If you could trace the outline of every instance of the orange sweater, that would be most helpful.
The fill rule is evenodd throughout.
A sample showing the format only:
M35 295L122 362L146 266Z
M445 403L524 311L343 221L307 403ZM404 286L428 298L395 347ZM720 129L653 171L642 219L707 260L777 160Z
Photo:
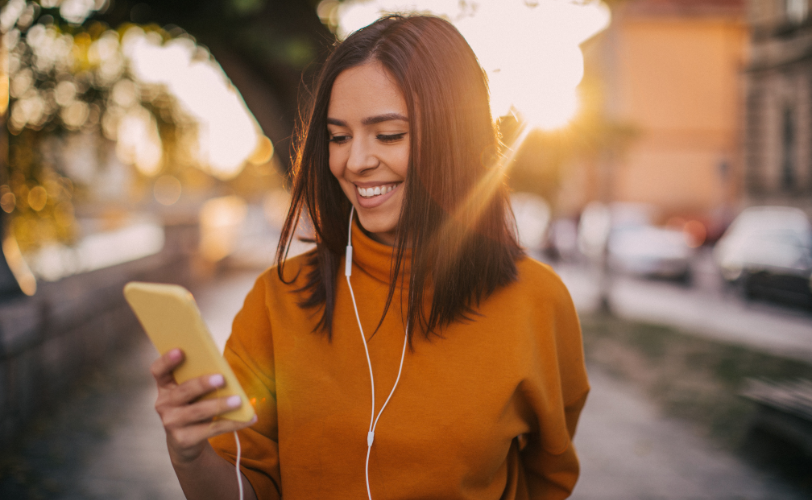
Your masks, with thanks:
M443 338L414 335L413 350L407 350L400 382L378 424L369 464L370 485L373 499L555 499L568 497L577 479L580 467L571 440L588 391L578 319L567 290L549 267L527 258L518 263L519 281L499 290L482 302L473 321L453 323L443 331ZM369 371L343 270L340 265L332 341L313 331L319 313L298 307L303 296L295 291L305 280L304 258L290 258L285 269L286 279L299 275L292 285L281 283L274 268L262 273L237 316L224 353L256 409L259 421L251 428L241 431L242 469L260 499L366 499L365 477L366 440L371 410ZM375 242L354 226L352 285L368 339L380 319L388 288L391 248ZM393 304L381 328L368 343L375 381L376 416L396 380L404 333L399 307ZM236 449L233 434L215 437L210 441L220 455L234 464Z

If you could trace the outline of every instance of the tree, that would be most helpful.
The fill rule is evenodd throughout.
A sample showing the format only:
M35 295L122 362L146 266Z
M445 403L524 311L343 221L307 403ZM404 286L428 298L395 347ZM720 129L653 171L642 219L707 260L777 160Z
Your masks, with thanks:
M83 132L96 130L111 141L134 108L138 119L125 135L153 134L158 148L171 160L164 171L171 173L183 167L181 149L189 145L185 137L194 126L167 89L137 82L123 54L127 35L136 32L156 40L158 45L177 40L195 43L206 59L208 44L238 87L264 131L276 144L281 165L286 166L288 156L284 150L297 116L296 99L301 77L333 39L319 21L313 4L302 2L272 2L259 0L144 2L124 1L87 3L56 0L12 0L4 5L0 22L8 44L11 106L7 125L10 132L8 169L0 189L0 208L13 215L11 226L22 251L29 251L48 241L70 243L75 237L74 199L82 194L86 183L79 175L68 173L55 154L54 142L72 140ZM161 153L134 146L124 153L142 171L149 170ZM110 144L87 148L104 155Z

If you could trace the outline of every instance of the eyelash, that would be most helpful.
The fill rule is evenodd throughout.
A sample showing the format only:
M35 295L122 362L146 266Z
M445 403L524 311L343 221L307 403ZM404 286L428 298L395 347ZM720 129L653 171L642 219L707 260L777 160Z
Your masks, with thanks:
M392 143L398 141L404 137L405 137L406 133L404 133L385 135L382 134L375 137L380 141L386 143ZM339 144L346 142L350 137L346 135L337 135L330 138L328 142Z
M388 143L395 142L403 138L406 134L407 133L398 133L400 134L383 135L379 135L378 134L377 139L385 143Z

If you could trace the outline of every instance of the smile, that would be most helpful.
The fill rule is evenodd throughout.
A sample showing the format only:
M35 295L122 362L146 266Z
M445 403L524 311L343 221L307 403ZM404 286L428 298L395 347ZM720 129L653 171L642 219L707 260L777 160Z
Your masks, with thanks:
M361 197L366 198L370 198L386 194L390 192L397 187L398 184L386 184L388 185L383 185L365 188L357 187L358 192Z

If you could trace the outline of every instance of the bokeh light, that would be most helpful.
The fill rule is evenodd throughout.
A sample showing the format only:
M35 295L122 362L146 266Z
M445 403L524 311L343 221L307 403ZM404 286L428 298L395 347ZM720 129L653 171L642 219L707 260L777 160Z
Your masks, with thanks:
M153 24L140 26L127 23L115 28L87 17L108 7L107 0L11 0L0 7L0 63L1 107L7 110L10 176L0 188L0 209L11 215L9 227L22 253L30 257L35 274L52 277L65 275L52 269L73 269L61 249L82 246L92 224L76 220L77 214L99 211L78 210L76 205L100 203L126 210L142 204L175 205L183 194L191 204L218 181L226 181L238 193L240 174L247 171L254 177L273 161L274 148L221 68L208 51L180 28L167 30ZM57 267L46 263L63 262Z
M161 85L181 104L182 110L196 120L198 139L197 158L212 175L221 179L230 179L238 174L247 160L256 150L261 134L258 125L240 96L217 63L212 60L206 50L198 46L189 38L177 38L164 43L158 33L145 31L137 27L131 27L122 38L122 48L135 78L143 85Z
M176 177L169 175L161 175L155 182L153 188L154 198L161 204L167 206L175 204L180 198L182 191L182 187L181 183Z
M215 262L229 255L238 239L238 234L247 213L247 208L244 198L232 195L223 197L211 199L204 203L200 211L200 238L199 249L202 256L211 262Z

